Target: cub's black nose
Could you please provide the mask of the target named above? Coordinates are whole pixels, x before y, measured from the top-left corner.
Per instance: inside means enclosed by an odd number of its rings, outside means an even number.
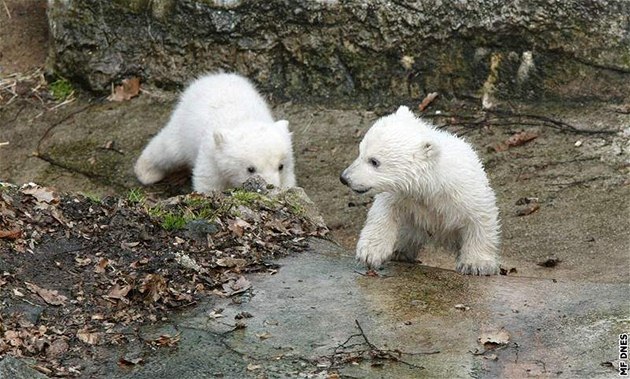
[[[345,178],[342,173],[339,178],[341,183],[342,183],[342,184],[347,186],[348,184],[347,180]]]

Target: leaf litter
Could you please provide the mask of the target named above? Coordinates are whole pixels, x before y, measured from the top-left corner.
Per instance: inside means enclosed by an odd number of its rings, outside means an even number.
[[[319,219],[306,217],[302,206],[293,204],[283,192],[270,197],[232,193],[192,194],[152,203],[109,197],[100,200],[77,194],[59,194],[50,189],[31,184],[22,188],[0,182],[0,294],[4,302],[0,314],[0,355],[35,358],[37,370],[50,376],[69,377],[89,375],[89,370],[98,365],[99,356],[93,353],[93,347],[115,348],[138,338],[141,325],[168,320],[170,314],[212,296],[235,296],[251,290],[246,274],[253,272],[276,273],[278,268],[273,259],[306,250],[309,236],[325,236],[328,230]],[[156,339],[144,341],[149,352],[156,348],[177,346],[180,335],[163,335]],[[142,363],[142,359],[116,357],[119,366],[131,366]],[[172,217],[183,217],[183,225],[167,222]],[[28,311],[25,303],[41,311]]]

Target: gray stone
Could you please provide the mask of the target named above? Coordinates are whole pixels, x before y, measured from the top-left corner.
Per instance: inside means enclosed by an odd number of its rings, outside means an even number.
[[[187,236],[192,239],[198,242],[207,242],[207,236],[217,233],[220,229],[216,223],[205,220],[194,220],[187,223],[185,227]]]
[[[447,96],[480,96],[490,108],[497,99],[523,99],[558,98],[580,100],[591,98],[620,101],[628,98],[630,91],[630,28],[627,16],[630,12],[630,2],[619,0],[588,2],[534,0],[526,2],[443,0],[314,1],[310,0],[232,1],[184,0],[147,1],[50,0],[48,9],[51,41],[49,69],[94,91],[108,92],[113,83],[130,76],[139,76],[143,83],[164,88],[180,88],[197,75],[219,69],[239,72],[252,78],[262,90],[277,99],[309,101],[386,104],[422,99],[427,93],[436,91]]]
[[[0,379],[46,379],[47,376],[37,371],[30,366],[26,361],[12,357],[13,356],[6,355],[0,361]]]
[[[244,182],[242,186],[243,190],[250,192],[254,192],[262,194],[266,194],[269,192],[267,188],[269,186],[263,178],[259,175],[253,175]]]

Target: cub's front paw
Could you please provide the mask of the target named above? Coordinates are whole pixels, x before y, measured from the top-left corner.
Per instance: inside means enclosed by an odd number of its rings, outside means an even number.
[[[366,265],[369,269],[376,269],[380,267],[392,254],[391,250],[385,249],[381,247],[377,246],[363,245],[359,243],[357,246],[356,257],[357,261],[361,263]]]
[[[495,275],[499,273],[499,265],[496,259],[470,259],[466,260],[459,260],[457,263],[456,270],[461,273],[467,275]]]
[[[155,166],[147,159],[140,157],[134,167],[135,174],[140,182],[145,185],[152,184],[158,182],[164,178],[164,172],[155,168]]]

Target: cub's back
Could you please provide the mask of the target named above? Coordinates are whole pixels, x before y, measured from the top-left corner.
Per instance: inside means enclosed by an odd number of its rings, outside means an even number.
[[[174,117],[182,118],[184,124],[205,129],[226,128],[244,121],[253,120],[263,122],[274,122],[269,108],[262,96],[258,93],[253,84],[246,78],[237,74],[227,73],[206,75],[194,81],[183,93],[175,112]]]

